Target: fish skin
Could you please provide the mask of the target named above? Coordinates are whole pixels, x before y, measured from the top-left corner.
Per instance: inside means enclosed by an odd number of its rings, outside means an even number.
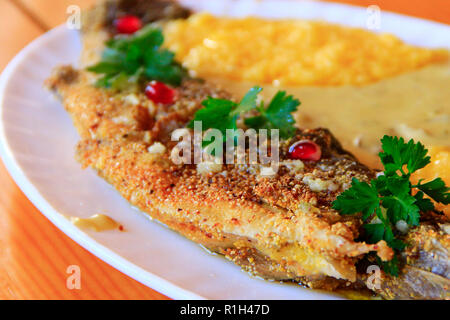
[[[380,288],[373,290],[384,298],[390,300],[421,300],[425,299],[430,300],[446,300],[450,298],[449,289],[450,282],[449,279],[416,267],[405,265],[402,269],[401,274],[397,277],[393,277],[383,274],[380,283]]]
[[[437,300],[450,298],[449,291],[450,286],[448,250],[450,246],[450,236],[442,229],[442,223],[448,219],[443,214],[429,213],[424,213],[422,219],[421,224],[417,227],[413,228],[401,238],[407,245],[406,249],[400,254],[400,270],[398,278],[381,272],[378,280],[369,274],[364,272],[371,263],[367,261],[362,261],[362,265],[359,269],[359,280],[362,285],[366,284],[371,289],[387,300],[411,300],[424,299]],[[373,286],[378,283],[380,286]]]
[[[448,249],[450,245],[450,235],[443,230],[439,224],[433,224],[425,221],[423,224],[409,232],[405,238],[404,241],[409,244],[408,246],[402,254],[402,258],[404,262],[413,267],[419,268],[443,277],[448,278],[450,277],[450,261],[448,255]]]

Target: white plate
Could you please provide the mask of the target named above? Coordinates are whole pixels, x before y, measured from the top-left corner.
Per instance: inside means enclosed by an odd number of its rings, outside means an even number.
[[[322,299],[338,298],[333,295],[305,289],[298,286],[269,282],[250,277],[236,266],[222,258],[208,253],[200,247],[148,218],[130,206],[117,192],[90,170],[82,170],[73,157],[78,137],[68,116],[58,102],[42,87],[42,83],[55,65],[71,63],[75,65],[81,50],[78,33],[60,26],[36,40],[20,53],[4,71],[0,83],[1,120],[0,124],[1,144],[1,155],[9,171],[18,185],[39,210],[72,239],[100,258],[131,277],[172,298],[183,299]],[[269,17],[288,17],[317,18],[364,28],[368,14],[365,9],[335,4],[283,1],[215,1],[183,0],[197,9],[208,8],[212,13],[235,15],[259,15]],[[450,28],[444,25],[390,13],[381,13],[381,30],[394,33],[410,43],[433,47],[450,45]],[[123,233],[112,231],[99,233],[82,231],[73,226],[64,216],[74,216],[87,217],[97,213],[104,213],[122,223],[128,231]]]

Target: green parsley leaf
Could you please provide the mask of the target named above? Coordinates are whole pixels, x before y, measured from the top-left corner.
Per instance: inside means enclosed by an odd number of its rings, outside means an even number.
[[[377,243],[382,240],[385,239],[386,227],[383,223],[375,223],[371,224],[367,224],[363,225],[363,227],[368,235],[368,242],[373,244]]]
[[[232,111],[236,108],[237,104],[229,100],[209,98],[201,103],[205,108],[201,109],[197,111],[194,118],[188,125],[189,128],[194,129],[195,122],[200,121],[202,124],[202,130],[205,131],[209,129],[214,128],[220,130],[224,134],[226,133],[226,129],[235,129],[237,116],[232,116]]]
[[[431,200],[427,198],[424,198],[424,193],[421,191],[420,191],[416,193],[414,197],[416,198],[416,203],[415,203],[419,208],[421,212],[428,212],[434,210],[434,206]]]
[[[285,97],[285,92],[278,92],[272,100],[267,109],[264,109],[264,104],[262,101],[260,106],[257,105],[258,94],[262,91],[261,87],[256,86],[251,88],[239,103],[235,103],[229,100],[209,98],[201,103],[205,108],[199,110],[195,113],[194,118],[187,126],[193,130],[196,121],[201,121],[203,131],[213,128],[220,130],[224,136],[224,142],[227,138],[226,131],[228,129],[237,130],[237,119],[252,110],[258,110],[264,114],[248,119],[244,122],[250,127],[256,129],[266,128],[271,129],[280,129],[280,136],[286,138],[291,136],[294,133],[295,127],[290,128],[287,124],[294,120],[290,112],[293,112],[300,103],[291,96]],[[261,119],[260,123],[256,119]],[[279,117],[279,119],[274,118]]]
[[[161,30],[150,25],[130,36],[120,36],[106,42],[106,47],[103,52],[101,61],[97,64],[86,69],[89,71],[104,75],[97,82],[97,86],[119,90],[123,90],[137,86],[151,80],[155,80],[178,86],[187,75],[186,70],[178,63],[174,60],[174,54],[168,50],[161,48],[164,38]]]
[[[406,164],[409,174],[410,174],[426,166],[430,161],[430,157],[426,155],[428,151],[419,141],[416,145],[412,139],[406,144],[403,138],[393,137],[386,135],[381,139],[383,152],[379,154],[381,161],[384,165],[386,174],[392,174],[398,171],[404,173],[403,168]]]
[[[245,124],[255,129],[280,129],[280,137],[286,139],[290,137],[295,133],[296,129],[294,125],[295,124],[295,120],[291,114],[296,111],[298,106],[300,105],[300,101],[296,99],[291,95],[287,96],[285,91],[279,91],[273,98],[266,110],[262,105],[259,109],[260,115],[255,117],[249,118],[245,120]]]
[[[241,114],[249,111],[255,108],[256,106],[257,95],[262,91],[262,88],[255,86],[249,90],[249,91],[244,97],[239,104],[229,100],[223,99],[209,98],[201,103],[205,108],[199,110],[195,113],[194,118],[188,125],[189,128],[194,128],[194,123],[197,121],[201,121],[203,131],[213,128],[220,130],[224,134],[226,133],[226,129],[236,129],[237,127],[236,121]]]
[[[241,101],[236,107],[233,111],[231,115],[234,116],[238,116],[256,108],[258,94],[262,91],[262,87],[255,86],[249,90]]]
[[[115,74],[121,71],[121,68],[119,64],[115,62],[102,61],[96,65],[89,68],[88,70],[92,72],[98,73],[111,74]]]
[[[382,201],[382,206],[387,209],[387,213],[392,223],[394,224],[400,220],[403,220],[414,226],[418,225],[419,221],[419,207],[415,204],[416,198],[411,195],[411,185],[407,176],[397,177],[399,176],[389,176],[380,180],[385,181],[385,187],[378,192],[385,194]]]
[[[403,194],[400,193],[395,195],[384,197],[382,203],[383,207],[387,209],[387,213],[389,217],[391,222],[395,224],[397,222],[401,220],[406,221],[409,225],[416,226],[419,224],[419,218],[420,216],[419,211],[419,207],[415,204],[416,198],[407,193]]]
[[[407,155],[408,159],[407,166],[409,173],[412,173],[424,167],[430,163],[431,156],[427,156],[428,150],[420,142],[414,143],[414,140],[410,140],[408,143]]]
[[[419,185],[417,185],[417,188],[437,202],[447,205],[448,204],[450,204],[450,188],[446,187],[445,182],[440,178],[436,178],[436,179],[427,183],[423,184],[419,183]]]
[[[354,214],[359,212],[363,212],[363,219],[365,220],[369,218],[375,211],[380,205],[380,199],[378,195],[378,192],[373,184],[369,185],[369,184],[365,182],[361,182],[357,179],[353,177],[351,188],[350,188],[337,197],[336,201],[333,202],[333,209],[340,211],[341,214]]]
[[[386,273],[396,277],[400,276],[399,275],[399,262],[397,257],[395,255],[392,260],[386,262],[381,260],[378,256],[377,259],[378,264],[383,268],[383,269]]]

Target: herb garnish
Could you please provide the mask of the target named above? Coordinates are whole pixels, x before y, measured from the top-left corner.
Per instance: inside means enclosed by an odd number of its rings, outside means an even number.
[[[237,119],[253,109],[259,111],[260,115],[248,118],[244,121],[247,126],[254,129],[280,129],[280,138],[289,138],[295,133],[295,129],[294,125],[295,121],[291,113],[296,111],[300,104],[299,100],[295,99],[290,95],[286,97],[286,92],[280,91],[275,95],[266,109],[263,101],[258,105],[257,101],[258,95],[262,90],[261,87],[255,86],[249,90],[239,104],[232,101],[224,99],[208,98],[201,103],[205,108],[198,110],[195,114],[194,118],[188,125],[189,128],[194,128],[194,121],[202,121],[202,129],[205,131],[211,128],[217,129],[221,131],[226,139],[226,129],[237,129]]]
[[[250,127],[256,129],[280,129],[280,137],[286,139],[294,135],[296,129],[294,125],[295,124],[295,120],[292,115],[300,104],[299,100],[293,98],[293,96],[286,96],[286,91],[278,91],[278,93],[274,96],[266,110],[263,103],[257,108],[261,115],[255,117],[249,118],[245,120],[245,124]]]
[[[130,36],[118,36],[106,42],[106,47],[103,52],[101,61],[97,64],[88,68],[87,70],[104,76],[97,81],[97,86],[119,90],[124,90],[142,83],[146,81],[155,80],[178,86],[187,74],[185,69],[178,63],[174,59],[174,55],[171,51],[161,48],[164,38],[161,30],[150,25]]]
[[[419,226],[420,212],[434,211],[434,203],[428,198],[424,198],[425,194],[435,201],[444,204],[450,204],[450,190],[441,178],[437,178],[430,182],[423,184],[421,179],[418,184],[414,185],[410,182],[411,174],[424,167],[430,163],[430,158],[427,154],[428,150],[419,142],[415,143],[411,139],[407,144],[403,138],[384,136],[381,141],[383,151],[379,155],[385,170],[383,174],[374,179],[370,183],[362,182],[354,178],[350,188],[337,197],[333,204],[333,208],[337,210],[342,214],[351,214],[362,213],[362,218],[365,223],[364,227],[369,243],[376,243],[381,240],[385,240],[390,247],[398,252],[403,250],[407,244],[397,238],[397,233],[394,228],[399,221],[404,221],[410,226]],[[391,261],[383,262],[378,259],[384,270],[391,275],[399,276],[398,259],[394,257]]]

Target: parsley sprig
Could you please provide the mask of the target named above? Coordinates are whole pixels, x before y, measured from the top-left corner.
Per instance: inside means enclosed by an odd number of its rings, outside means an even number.
[[[384,168],[384,173],[369,183],[360,181],[354,178],[350,188],[337,197],[333,204],[333,208],[337,210],[342,214],[351,214],[362,213],[362,218],[365,223],[364,227],[369,243],[376,243],[381,240],[385,240],[389,246],[398,252],[403,250],[406,244],[398,238],[398,233],[394,227],[400,221],[404,221],[410,226],[419,226],[420,212],[434,211],[434,205],[430,198],[439,203],[450,204],[450,190],[441,178],[437,178],[432,181],[425,183],[411,184],[410,179],[412,174],[430,163],[430,158],[427,154],[428,150],[419,142],[415,143],[412,139],[406,143],[403,138],[384,136],[381,141],[383,151],[379,155]],[[377,259],[387,273],[397,276],[399,272],[397,256],[387,263]],[[425,198],[425,193],[429,198]]]
[[[174,55],[171,51],[161,48],[164,38],[161,30],[151,25],[149,25],[131,36],[118,36],[106,42],[106,47],[103,52],[101,61],[95,65],[86,70],[103,75],[97,82],[97,86],[119,90],[129,89],[147,81],[155,80],[176,86],[180,84],[182,80],[187,74],[185,69],[178,63],[174,59]]]
[[[280,129],[280,138],[288,138],[294,135],[296,129],[294,125],[295,124],[295,120],[292,115],[300,104],[300,102],[292,96],[286,96],[286,91],[278,91],[278,93],[274,96],[266,110],[263,103],[258,107],[259,115],[245,120],[245,124],[250,127],[256,129]]]
[[[280,138],[290,138],[295,132],[295,121],[292,115],[300,104],[300,100],[294,99],[292,95],[287,96],[285,91],[279,91],[273,98],[266,109],[263,100],[258,105],[258,94],[262,91],[261,87],[255,86],[249,90],[242,100],[238,103],[226,99],[208,98],[201,103],[205,108],[200,109],[195,113],[194,118],[188,125],[189,128],[194,128],[194,122],[198,121],[202,121],[202,129],[205,131],[212,128],[220,130],[226,140],[226,129],[237,129],[237,119],[243,116],[250,111],[255,110],[259,112],[259,115],[245,119],[244,122],[248,127],[256,129],[280,129]]]

